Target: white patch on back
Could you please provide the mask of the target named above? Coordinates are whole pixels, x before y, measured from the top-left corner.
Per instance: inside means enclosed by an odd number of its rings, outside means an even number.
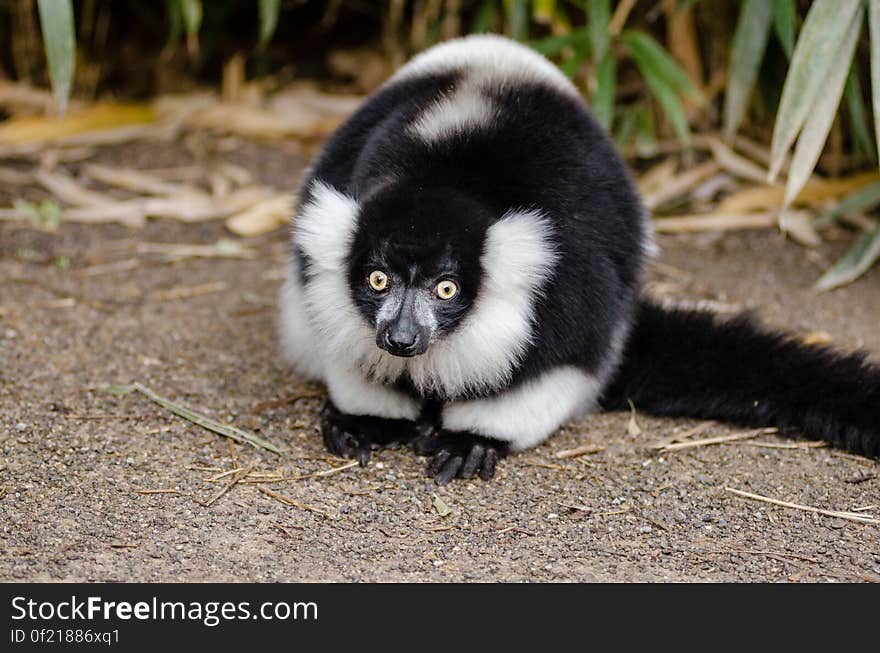
[[[644,226],[644,236],[641,244],[644,255],[649,259],[655,259],[659,257],[660,253],[660,249],[656,239],[656,232],[653,221],[652,214],[647,208],[642,207],[642,219]]]
[[[454,431],[465,431],[509,442],[514,450],[522,450],[536,445],[548,437],[564,422],[587,413],[594,408],[604,383],[598,378],[574,366],[563,366],[551,370],[535,379],[492,397],[482,399],[454,402],[444,407],[442,414],[442,428]]]
[[[472,82],[463,84],[453,92],[444,96],[420,114],[410,126],[409,130],[426,142],[436,141],[448,136],[473,130],[492,123],[495,115],[495,110],[489,97],[482,92],[477,84]]]
[[[500,85],[513,85],[524,82],[543,83],[575,97],[580,97],[576,88],[566,76],[551,62],[535,51],[510,39],[498,35],[480,34],[451,40],[432,47],[412,59],[391,77],[388,84],[392,84],[397,81],[457,70],[462,70]]]
[[[524,83],[539,83],[553,88],[570,96],[579,97],[576,88],[552,63],[530,48],[498,35],[475,35],[449,41],[431,48],[413,59],[394,75],[388,83],[422,76],[453,71],[462,71],[462,77],[451,91],[444,95],[421,113],[409,127],[410,132],[427,142],[433,142],[445,137],[491,125],[496,118],[500,107],[495,107],[487,90],[511,88]]]

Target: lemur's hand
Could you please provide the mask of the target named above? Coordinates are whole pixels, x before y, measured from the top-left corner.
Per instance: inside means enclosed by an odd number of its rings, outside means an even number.
[[[438,485],[445,485],[455,478],[471,479],[478,475],[482,480],[490,480],[494,475],[497,462],[509,453],[509,445],[501,441],[465,432],[440,431],[437,435],[419,437],[413,442],[417,454],[432,456],[427,469],[428,475],[434,477]]]
[[[352,415],[341,412],[328,397],[321,413],[321,424],[323,439],[326,447],[332,454],[347,458],[356,458],[363,467],[370,459],[371,451],[380,449],[397,442],[409,442],[419,434],[416,423],[408,420],[398,419],[386,419],[377,417]]]

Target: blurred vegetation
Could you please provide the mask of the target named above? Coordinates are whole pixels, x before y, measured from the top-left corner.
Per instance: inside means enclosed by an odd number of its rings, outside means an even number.
[[[581,88],[598,119],[626,155],[647,158],[668,151],[688,151],[694,135],[719,132],[728,144],[739,136],[770,147],[764,162],[771,178],[785,174],[785,209],[792,204],[815,170],[834,178],[876,166],[880,118],[880,0],[386,0],[371,2],[364,0],[175,0],[116,3],[106,0],[0,0],[0,68],[9,78],[51,84],[61,111],[70,92],[87,99],[103,93],[147,95],[220,81],[223,66],[231,57],[244,55],[251,76],[338,78],[341,70],[358,90],[367,92],[410,55],[444,39],[470,33],[500,32],[526,43],[553,60]],[[868,268],[880,255],[880,230],[868,231],[842,262],[844,276]],[[864,212],[880,204],[880,184],[863,188],[840,205]],[[834,221],[846,211],[833,208],[819,216],[820,223]],[[364,76],[364,69],[378,65],[379,73]],[[39,33],[45,35],[44,57]],[[837,285],[826,277],[824,286]]]

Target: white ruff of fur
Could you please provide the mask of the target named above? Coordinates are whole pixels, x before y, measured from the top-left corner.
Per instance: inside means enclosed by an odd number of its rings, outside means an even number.
[[[352,369],[348,361],[341,362],[331,359],[325,366],[326,382],[329,394],[334,403],[342,412],[354,415],[368,415],[392,419],[403,419],[414,420],[418,418],[421,409],[421,405],[405,394],[388,386],[369,381],[358,369]]]
[[[442,424],[445,429],[470,432],[509,442],[514,450],[521,450],[534,446],[552,434],[562,423],[592,410],[602,389],[602,380],[574,366],[564,366],[550,370],[539,377],[493,397],[452,403],[445,407],[442,414]]]
[[[455,331],[432,344],[425,354],[408,360],[407,369],[415,386],[423,393],[435,392],[442,397],[453,397],[465,394],[490,392],[507,385],[532,340],[535,304],[546,281],[553,272],[557,255],[553,248],[551,228],[538,211],[511,211],[489,228],[482,258],[484,277],[474,305]]]
[[[299,276],[297,259],[294,255],[289,262],[287,277],[280,292],[280,324],[279,331],[283,357],[293,366],[297,374],[306,379],[324,380],[324,360],[318,343],[315,338],[305,310],[302,286]]]
[[[350,361],[349,366],[354,369],[363,352],[376,349],[374,332],[353,303],[346,273],[348,258],[357,223],[359,207],[356,201],[321,181],[314,181],[311,200],[301,207],[293,225],[294,241],[307,257],[309,277],[301,292],[301,310],[306,315],[311,337],[297,339],[303,345],[313,344],[313,351],[288,352],[295,359],[318,359],[328,361]],[[290,280],[298,276],[295,270],[291,268],[287,286],[295,287]],[[291,322],[292,327],[302,327],[302,320]],[[294,337],[288,336],[285,343],[294,343]],[[292,314],[298,309],[290,308],[285,311]]]
[[[311,201],[302,208],[295,224],[295,239],[310,260],[309,279],[302,291],[302,302],[313,336],[297,340],[303,345],[311,345],[321,353],[288,351],[289,356],[302,367],[308,367],[308,361],[324,359],[336,367],[358,369],[364,378],[377,383],[392,383],[407,371],[414,385],[421,393],[436,393],[443,397],[454,397],[472,393],[493,392],[507,385],[533,338],[534,306],[546,281],[553,272],[557,255],[553,247],[550,226],[538,211],[511,211],[489,228],[482,258],[484,278],[473,308],[453,333],[434,342],[425,354],[408,359],[392,356],[375,345],[375,328],[368,324],[353,302],[346,274],[346,262],[356,226],[358,209],[356,202],[321,182],[315,182]],[[288,345],[295,339],[288,337],[284,340]]]

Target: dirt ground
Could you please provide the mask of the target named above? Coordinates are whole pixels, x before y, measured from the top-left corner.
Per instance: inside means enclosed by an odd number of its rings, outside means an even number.
[[[880,579],[880,527],[740,498],[726,487],[820,508],[880,514],[880,463],[823,448],[773,448],[788,441],[771,437],[660,453],[651,445],[693,428],[697,422],[636,416],[640,434],[629,428],[629,413],[600,414],[567,426],[542,446],[503,461],[494,482],[458,481],[441,489],[423,475],[424,461],[403,450],[382,451],[369,466],[270,484],[238,483],[216,498],[238,475],[218,476],[236,467],[297,477],[338,468],[347,462],[326,457],[316,426],[320,404],[283,365],[276,346],[274,305],[283,269],[284,231],[245,242],[260,253],[254,260],[189,260],[169,265],[132,254],[139,242],[211,243],[224,234],[222,225],[153,222],[140,232],[121,227],[64,225],[54,234],[7,222],[0,232],[0,581],[871,581]],[[773,233],[661,237],[662,255],[650,274],[652,292],[681,301],[707,301],[718,309],[751,308],[768,323],[800,333],[826,332],[840,347],[864,347],[880,359],[880,269],[839,291],[817,297],[809,286],[847,243],[836,241],[811,253]],[[230,442],[177,417],[137,393],[118,398],[98,390],[100,384],[136,382],[213,418],[252,430],[284,449],[280,456]],[[243,143],[238,156],[260,179],[283,188],[297,177],[304,158]],[[140,146],[103,152],[103,161],[155,167],[180,163],[173,148]],[[586,444],[602,445],[603,451],[575,458],[557,458],[554,453]],[[94,274],[94,266],[135,257],[136,269]],[[737,430],[719,423],[698,436],[725,435]],[[174,299],[181,287],[198,287],[202,294]],[[288,505],[258,490],[261,486],[290,500]],[[5,204],[16,191],[0,189]]]

